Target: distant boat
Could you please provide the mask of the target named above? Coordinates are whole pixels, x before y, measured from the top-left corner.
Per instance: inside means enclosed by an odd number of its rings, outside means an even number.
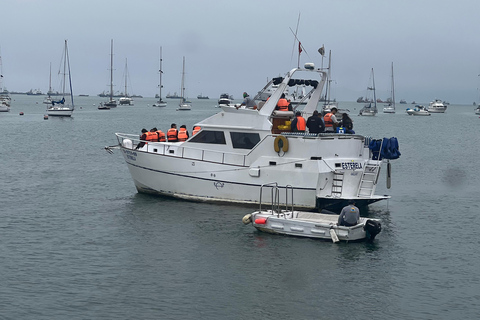
[[[383,108],[383,112],[386,113],[395,113],[395,107],[394,82],[393,63],[392,61],[391,70],[391,96],[389,99],[390,101],[388,105]]]
[[[80,97],[87,97],[90,95],[86,94],[79,94]]]
[[[124,74],[125,79],[125,83],[124,96],[120,98],[119,99],[119,104],[122,105],[134,105],[133,100],[132,98],[128,96],[127,89],[127,80],[129,76],[128,71],[127,63],[127,59],[125,59],[125,76]]]
[[[74,109],[74,104],[72,86],[70,69],[68,49],[67,44],[67,40],[65,40],[65,44],[63,56],[63,73],[62,71],[63,78],[61,84],[63,94],[62,95],[62,99],[57,101],[52,101],[52,105],[47,108],[47,116],[61,116],[68,117],[72,116]],[[71,104],[65,99],[66,94],[70,98]],[[68,75],[68,88],[67,85],[67,73]],[[68,93],[65,92],[68,90]]]
[[[372,87],[368,86],[367,89],[367,94],[368,96],[368,91],[373,91],[373,99],[368,100],[368,98],[367,97],[367,101],[371,101],[362,108],[359,113],[360,116],[375,116],[378,112],[376,103],[375,79],[374,81],[374,71],[373,67],[371,71]]]
[[[435,101],[430,102],[428,107],[427,110],[431,113],[445,113],[447,107],[441,100],[437,99],[433,100]]]
[[[475,114],[480,115],[480,104],[475,110]]]
[[[231,96],[230,96],[226,93],[222,93],[218,101],[218,107],[225,106],[229,106],[231,103]]]
[[[11,99],[9,95],[8,96],[8,91],[4,89],[3,84],[3,79],[2,60],[0,55],[0,112],[8,112],[10,111]]]
[[[399,103],[402,104],[407,104],[406,100],[402,99],[401,99]],[[412,103],[413,103],[413,102],[412,101]]]
[[[179,99],[182,97],[178,96],[177,92],[174,92],[174,93],[172,96],[169,92],[166,96],[166,98],[173,99]]]
[[[27,92],[25,93],[28,95],[43,95],[43,94],[40,89],[31,89]]]
[[[111,55],[110,71],[110,90],[109,97],[110,97],[109,101],[105,102],[104,105],[110,107],[110,108],[115,107],[117,107],[117,103],[115,99],[113,99],[113,38],[111,41],[111,52],[110,57]]]
[[[407,107],[406,112],[408,115],[419,116],[428,116],[432,115],[430,113],[424,106],[420,105],[416,105],[414,109],[408,108]]]
[[[163,62],[162,55],[162,47],[160,47],[160,51],[159,68],[159,83],[158,87],[159,87],[158,101],[151,106],[156,107],[166,107],[167,105],[167,103],[166,102],[162,100],[162,97],[161,90],[163,86],[162,85],[162,73],[163,75],[162,66],[162,60]]]
[[[197,99],[209,99],[209,97],[208,96],[204,96],[201,94],[197,96]]]
[[[103,103],[100,103],[98,107],[96,107],[100,110],[110,110],[110,107],[103,105]]]
[[[182,75],[181,90],[181,94],[179,106],[177,109],[177,111],[182,111],[191,110],[191,105],[187,103],[186,99],[185,98],[185,86],[184,82],[185,74],[185,57],[183,57],[183,64]]]

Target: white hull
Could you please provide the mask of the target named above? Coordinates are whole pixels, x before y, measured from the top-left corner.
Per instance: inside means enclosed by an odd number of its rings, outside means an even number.
[[[475,114],[480,115],[480,108],[476,108],[478,109],[475,109]]]
[[[6,105],[2,104],[1,106],[0,104],[0,112],[8,112],[10,111],[10,107]]]
[[[128,105],[132,106],[134,105],[133,100],[133,99],[126,97],[121,97],[123,98],[119,98],[119,105]]]
[[[428,105],[427,111],[431,113],[445,113],[447,106],[440,100],[436,99],[435,101],[430,102],[429,107]]]
[[[360,218],[359,224],[351,227],[337,226],[338,215],[296,211],[290,211],[283,210],[277,213],[270,210],[252,212],[251,221],[252,225],[257,229],[261,231],[276,234],[304,237],[329,240],[333,240],[331,234],[332,230],[340,241],[356,241],[366,239],[368,236],[365,226],[367,220],[379,221],[375,219]]]
[[[391,113],[389,114],[395,113],[395,109],[391,108],[384,108],[383,111],[383,113]]]
[[[430,107],[426,110],[430,113],[444,113],[446,112],[446,108],[430,108]]]
[[[363,112],[358,115],[363,116],[374,116],[377,114],[373,112]]]
[[[52,108],[48,108],[47,111],[47,115],[50,116],[63,116],[68,117],[72,116],[74,110],[69,108],[65,108],[59,107],[60,108],[54,107]]]
[[[181,104],[177,109],[177,111],[184,111],[191,110],[191,106],[187,104]]]
[[[159,102],[155,103],[151,106],[156,107],[166,107],[167,105],[167,103],[165,102]]]

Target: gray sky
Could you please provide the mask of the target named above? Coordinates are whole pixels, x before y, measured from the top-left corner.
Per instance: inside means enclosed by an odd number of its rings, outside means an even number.
[[[366,93],[371,67],[375,69],[377,96],[386,100],[390,89],[390,64],[394,62],[397,100],[428,102],[436,98],[460,104],[471,104],[479,99],[480,47],[479,33],[480,25],[478,0],[302,0],[295,1],[275,0],[238,1],[218,0],[177,0],[171,1],[149,0],[94,0],[1,0],[0,45],[3,65],[4,85],[9,91],[25,91],[37,87],[45,93],[48,89],[49,63],[52,62],[52,81],[54,89],[58,89],[58,72],[64,39],[68,39],[74,93],[95,95],[109,88],[110,39],[114,39],[114,90],[123,91],[124,64],[127,57],[131,86],[128,93],[153,96],[157,93],[159,48],[163,46],[163,95],[180,91],[182,56],[186,56],[186,87],[189,98],[202,93],[216,99],[224,91],[239,99],[243,91],[254,94],[266,84],[267,79],[284,74],[297,64],[296,52],[292,58],[294,38],[290,28],[295,30],[300,13],[298,36],[305,49],[301,56],[301,64],[309,61],[321,66],[321,57],[317,51],[323,44],[332,54],[333,96],[338,100],[353,100]]]

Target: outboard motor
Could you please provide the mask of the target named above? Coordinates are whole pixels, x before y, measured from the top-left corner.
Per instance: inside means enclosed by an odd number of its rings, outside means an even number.
[[[375,236],[381,232],[381,223],[378,221],[368,219],[365,224],[364,229],[366,232],[367,239],[374,240]]]

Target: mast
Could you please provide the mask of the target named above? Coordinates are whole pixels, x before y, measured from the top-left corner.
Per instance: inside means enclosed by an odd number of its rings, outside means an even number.
[[[127,78],[128,74],[127,63],[127,57],[125,60],[125,87],[124,96],[127,97],[128,97],[127,92]]]
[[[392,89],[391,87],[392,93],[392,104],[394,111],[395,109],[395,101],[394,80],[393,61],[391,66],[392,78]]]
[[[161,93],[162,87],[162,72],[163,74],[162,67],[162,47],[160,47],[160,58],[159,62],[160,66],[159,71],[159,102],[162,102],[162,97]]]
[[[67,63],[68,68],[69,84],[71,101],[72,107],[72,111],[74,108],[74,102],[72,85],[71,78],[71,74],[70,67],[68,50],[67,45],[67,40],[65,40],[65,59]]]
[[[375,84],[374,75],[374,70],[372,67],[372,73],[373,89],[374,101],[375,111],[377,108],[376,103],[377,105],[376,96]]]
[[[66,76],[67,58],[67,40],[65,40],[64,56],[63,71],[63,78],[62,89],[62,93],[63,97],[65,96]]]
[[[185,67],[185,58],[183,55],[183,64],[182,73],[181,90],[181,102],[182,104],[185,100],[184,95],[185,88],[184,87],[184,83]]]
[[[111,39],[111,60],[110,77],[110,101],[114,100],[113,99],[113,39]]]
[[[50,61],[50,65],[49,80],[49,88],[48,92],[47,94],[49,98],[52,92],[51,81],[51,63]]]

